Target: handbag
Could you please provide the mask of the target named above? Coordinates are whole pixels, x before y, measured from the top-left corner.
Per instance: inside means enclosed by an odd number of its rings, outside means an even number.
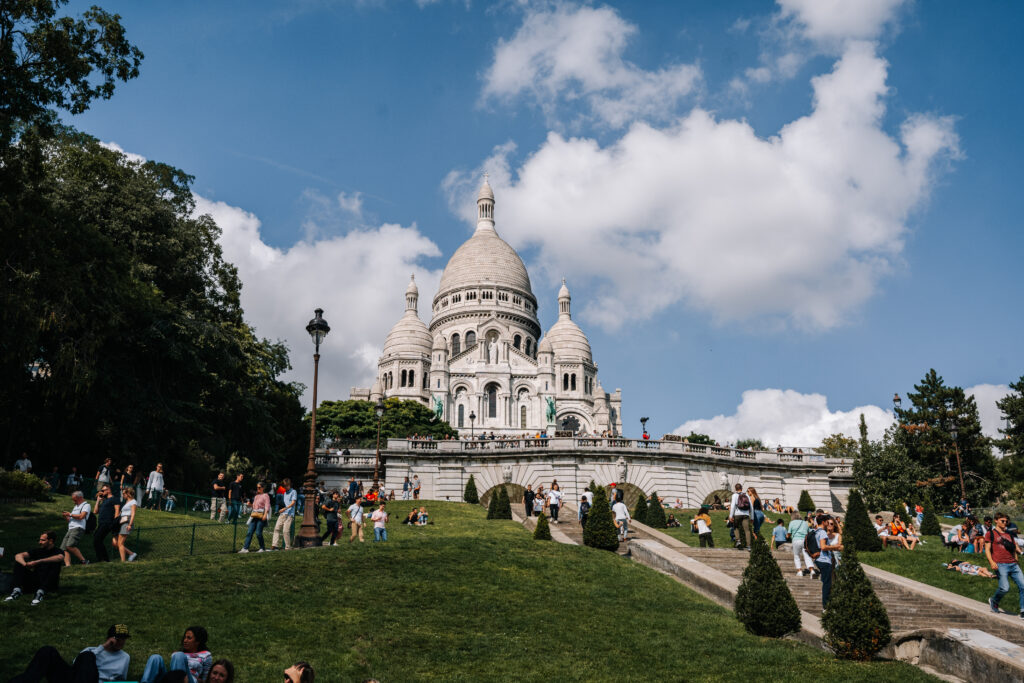
[[[254,510],[250,515],[250,519],[260,521],[264,521],[266,518],[266,512],[262,510]]]

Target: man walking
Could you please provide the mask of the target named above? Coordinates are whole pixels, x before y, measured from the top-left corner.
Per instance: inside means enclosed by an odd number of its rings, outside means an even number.
[[[743,492],[742,484],[736,483],[734,489],[729,510],[729,521],[733,523],[737,533],[736,548],[750,550],[752,542],[750,516],[752,508],[749,496]]]
[[[362,499],[357,497],[354,503],[349,507],[347,511],[349,518],[352,532],[348,543],[353,542],[358,534],[359,541],[364,543],[363,530],[363,517],[364,511],[362,505]]]
[[[81,564],[89,564],[88,560],[86,560],[77,546],[85,532],[87,520],[90,513],[90,504],[86,502],[82,492],[75,490],[71,496],[74,506],[72,510],[62,512],[62,516],[68,523],[68,529],[60,547],[64,554],[65,566],[71,566],[71,555],[75,556]]]
[[[236,475],[234,482],[230,483],[228,490],[228,499],[229,507],[228,520],[229,522],[237,520],[239,516],[243,499],[243,488],[242,483],[244,475],[240,473]]]
[[[408,476],[406,476],[403,481],[402,496],[402,500],[409,500],[411,496],[411,484],[410,480]]]
[[[227,485],[224,472],[218,472],[216,479],[212,483],[211,488],[212,488],[210,508],[210,519],[214,520],[219,509],[220,516],[218,521],[224,522],[227,512]]]
[[[373,512],[371,518],[374,523],[374,542],[387,542],[387,531],[386,526],[388,519],[388,515],[385,509],[385,503],[381,502],[377,510]]]
[[[532,485],[527,485],[526,489],[524,492],[524,499],[525,517],[531,517],[533,508],[533,502],[536,496],[535,492],[532,489]]]
[[[15,461],[15,469],[24,473],[31,473],[33,466],[31,460],[28,458],[27,453],[23,452],[20,459]]]
[[[421,483],[418,475],[414,475],[413,480],[413,498],[419,501],[421,488]]]
[[[1019,610],[1019,617],[1024,621],[1024,575],[1018,562],[1019,550],[1012,535],[1008,531],[1008,516],[1002,512],[998,512],[994,518],[995,525],[993,529],[985,534],[986,553],[991,569],[998,574],[998,584],[996,592],[989,600],[989,605],[993,612],[999,613],[999,602],[1009,591],[1009,580],[1012,579],[1018,588]]]
[[[335,491],[330,498],[324,500],[320,507],[324,515],[327,529],[321,538],[321,544],[330,539],[330,545],[336,545],[336,541],[338,536],[338,526],[340,503],[340,495]]]
[[[355,502],[358,497],[358,493],[359,487],[353,474],[350,478],[348,488],[347,500],[350,505]]]
[[[110,562],[104,541],[114,528],[114,515],[117,502],[112,493],[111,487],[107,484],[103,484],[97,494],[97,498],[92,511],[96,515],[97,525],[93,533],[93,546],[97,561]]]
[[[615,519],[615,524],[618,530],[618,536],[620,541],[625,541],[628,537],[628,523],[631,519],[628,509],[621,497],[618,497],[612,507],[612,511]]]
[[[297,493],[291,486],[291,478],[286,478],[281,482],[284,489],[282,496],[282,503],[274,529],[271,551],[279,549],[282,533],[284,537],[284,549],[290,550],[292,546],[293,525],[297,500]]]
[[[164,478],[163,467],[162,463],[157,463],[156,468],[151,472],[147,481],[147,507],[154,509],[159,509],[160,501],[162,497],[165,485]]]

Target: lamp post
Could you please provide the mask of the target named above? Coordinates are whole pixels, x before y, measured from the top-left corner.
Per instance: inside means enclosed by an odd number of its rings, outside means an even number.
[[[898,421],[898,412],[901,406],[902,401],[898,393],[895,393],[893,399],[894,412],[897,416]]]
[[[381,399],[379,399],[375,407],[375,412],[378,422],[375,465],[374,476],[374,486],[376,489],[379,485],[380,448],[380,438],[382,419],[385,409],[385,405]]]
[[[315,346],[314,361],[314,377],[312,401],[310,443],[307,467],[304,479],[304,492],[305,500],[302,525],[296,540],[298,547],[305,547],[321,545],[321,541],[315,525],[316,491],[315,487],[317,474],[315,468],[315,438],[319,352],[319,347],[330,330],[329,326],[322,316],[324,309],[316,308],[315,316],[306,327]]]
[[[650,417],[641,417],[640,420],[642,424],[642,438],[645,440],[650,439],[646,429],[646,424]]]
[[[949,433],[954,443],[961,493],[962,500],[966,500],[966,496],[958,445],[957,439],[958,437],[958,427],[955,421],[950,421],[948,429]]]
[[[476,417],[475,412],[471,410],[469,417],[471,424],[471,441],[474,437],[474,424]]]

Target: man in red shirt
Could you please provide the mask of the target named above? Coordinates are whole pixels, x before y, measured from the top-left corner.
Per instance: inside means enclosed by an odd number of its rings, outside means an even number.
[[[989,600],[989,605],[993,612],[999,613],[998,605],[1003,596],[1009,592],[1009,581],[1011,577],[1018,587],[1019,607],[1019,617],[1024,620],[1024,574],[1017,560],[1019,553],[1014,537],[1007,531],[1008,517],[1005,513],[996,513],[994,528],[986,533],[984,538],[986,545],[986,555],[992,570],[998,573],[998,586],[996,592]]]

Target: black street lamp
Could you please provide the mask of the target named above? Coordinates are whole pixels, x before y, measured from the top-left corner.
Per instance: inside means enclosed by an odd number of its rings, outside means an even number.
[[[330,330],[329,326],[322,316],[324,309],[316,308],[315,316],[306,327],[315,346],[314,361],[314,376],[311,418],[310,444],[307,468],[304,479],[304,492],[305,500],[302,525],[296,540],[298,546],[303,547],[321,545],[321,541],[315,525],[316,485],[317,473],[315,469],[315,440],[317,397],[319,352],[319,347]]]
[[[955,421],[951,420],[948,424],[948,431],[954,443],[959,479],[961,490],[961,494],[962,500],[966,500],[966,496],[958,445],[957,439],[958,437],[958,427]]]
[[[895,393],[893,399],[894,413],[898,413],[901,406],[902,400],[897,392]]]
[[[379,399],[375,407],[375,413],[378,421],[378,425],[376,447],[376,454],[374,476],[374,486],[376,489],[379,485],[380,449],[380,435],[381,431],[382,417],[385,411],[385,405],[382,399]]]
[[[474,436],[474,424],[476,417],[475,412],[471,410],[469,417],[469,418],[471,422],[471,440],[473,440]]]
[[[640,420],[642,424],[642,438],[645,440],[650,439],[646,429],[646,424],[650,418],[648,417],[641,417]]]

